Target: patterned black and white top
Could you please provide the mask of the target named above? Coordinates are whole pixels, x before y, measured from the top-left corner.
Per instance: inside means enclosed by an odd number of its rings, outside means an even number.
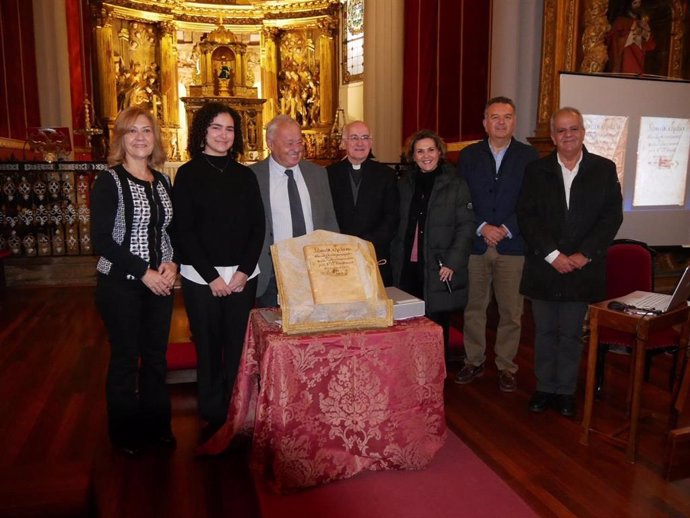
[[[153,170],[154,182],[142,181],[129,174],[121,164],[100,174],[95,181],[91,195],[92,219],[92,238],[95,249],[101,256],[97,264],[97,271],[103,274],[130,279],[141,279],[148,268],[157,269],[161,263],[173,261],[173,249],[168,228],[172,220],[173,212],[169,177]]]

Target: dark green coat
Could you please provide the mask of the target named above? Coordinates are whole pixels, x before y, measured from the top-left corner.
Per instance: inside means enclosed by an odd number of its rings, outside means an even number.
[[[429,199],[425,227],[424,253],[425,263],[424,298],[427,313],[463,309],[467,300],[467,267],[475,225],[469,189],[465,180],[457,176],[453,167],[446,163],[442,163],[443,170],[436,179]],[[416,168],[402,176],[398,183],[400,195],[400,219],[397,234],[392,243],[391,256],[393,268],[394,284],[399,287],[405,252],[405,238],[408,222],[410,207],[415,187],[415,178],[418,173]],[[452,294],[448,293],[444,285],[439,279],[439,269],[434,259],[436,254],[441,254],[446,266],[454,271],[451,283],[453,290]]]

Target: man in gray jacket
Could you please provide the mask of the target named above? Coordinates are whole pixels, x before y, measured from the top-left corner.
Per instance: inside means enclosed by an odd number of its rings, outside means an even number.
[[[327,173],[323,167],[302,159],[304,144],[299,124],[287,115],[279,115],[270,121],[266,128],[266,140],[271,153],[268,158],[251,166],[257,177],[266,216],[266,228],[263,246],[259,260],[260,275],[258,280],[257,295],[258,306],[272,307],[277,305],[277,286],[269,247],[274,243],[319,229],[339,232],[332,200]]]

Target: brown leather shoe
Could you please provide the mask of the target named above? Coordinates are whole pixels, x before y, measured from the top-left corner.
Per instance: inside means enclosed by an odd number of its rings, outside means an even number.
[[[499,373],[499,389],[504,392],[512,392],[516,391],[517,387],[516,377],[515,374],[507,370],[501,370]]]

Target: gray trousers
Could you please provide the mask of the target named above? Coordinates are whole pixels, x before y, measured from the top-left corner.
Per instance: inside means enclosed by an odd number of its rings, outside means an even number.
[[[537,390],[548,393],[570,395],[575,393],[583,347],[582,338],[582,330],[588,304],[584,302],[561,302],[537,300],[532,300],[532,307],[535,325],[535,373],[537,380]]]

